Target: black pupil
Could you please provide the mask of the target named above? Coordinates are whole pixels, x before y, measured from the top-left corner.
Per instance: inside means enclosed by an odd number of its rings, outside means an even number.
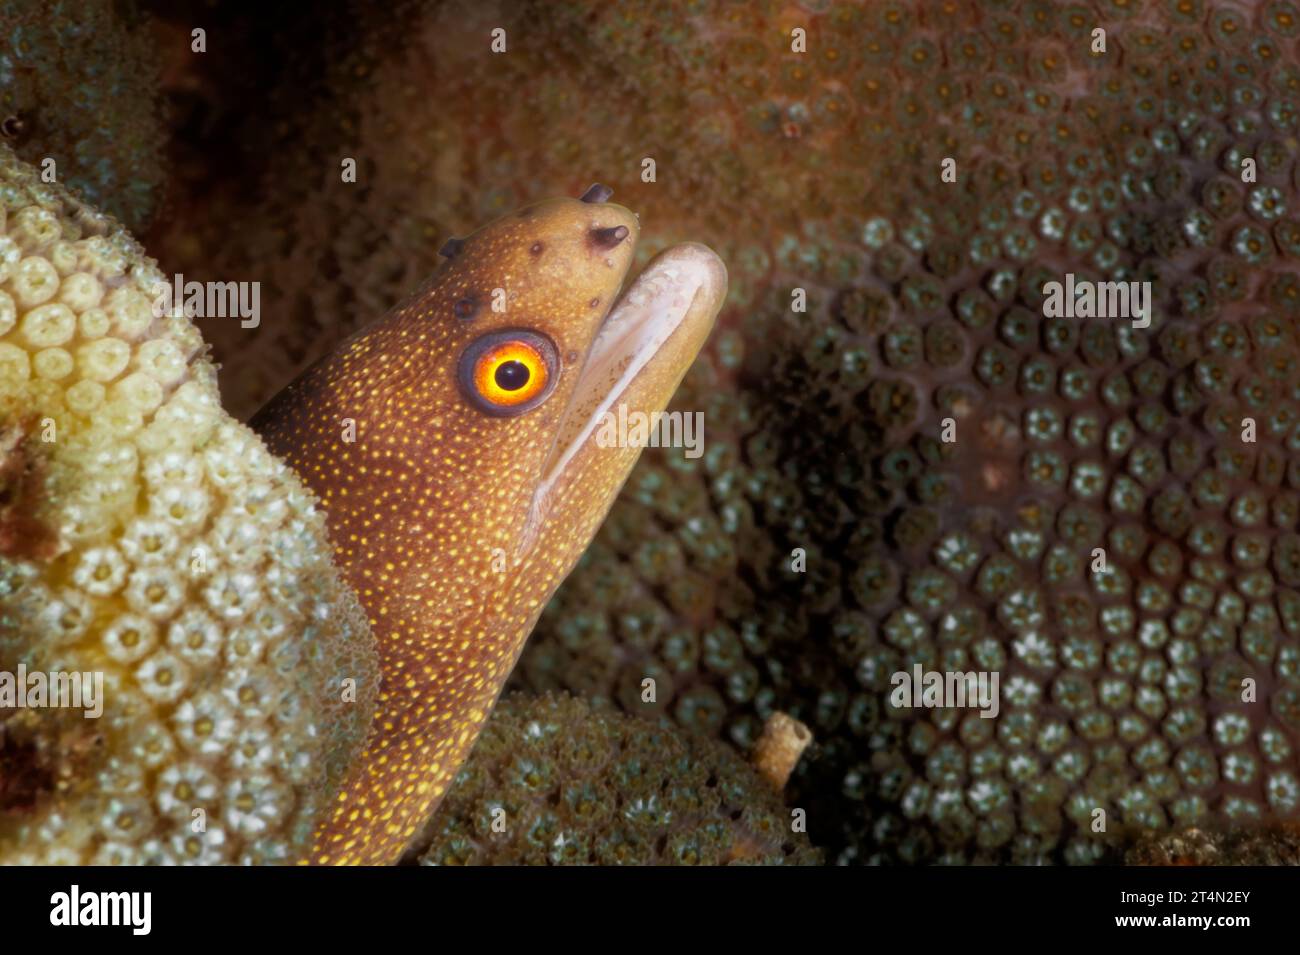
[[[500,364],[495,371],[494,377],[497,385],[505,391],[515,391],[525,386],[529,382],[530,372],[526,365],[516,360],[510,360]]]

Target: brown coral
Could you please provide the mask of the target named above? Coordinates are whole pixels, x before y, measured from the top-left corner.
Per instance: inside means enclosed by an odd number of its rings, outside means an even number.
[[[498,865],[505,864],[639,864],[654,865],[813,864],[820,858],[803,834],[799,812],[785,808],[768,782],[731,751],[716,742],[593,707],[586,702],[563,696],[534,698],[515,694],[500,702],[451,791],[410,854],[424,864]]]
[[[163,152],[165,131],[158,96],[158,55],[143,17],[113,0],[80,0],[74,4],[53,0],[8,0],[0,9],[0,140],[13,148],[19,157],[53,174],[82,197],[137,231],[147,225],[158,207],[163,189]]]

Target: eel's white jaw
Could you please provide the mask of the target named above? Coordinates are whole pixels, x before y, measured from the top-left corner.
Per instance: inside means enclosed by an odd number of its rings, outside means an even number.
[[[614,411],[629,389],[688,317],[698,314],[702,303],[719,302],[727,289],[727,272],[720,258],[708,247],[695,243],[685,243],[666,250],[653,259],[615,303],[594,339],[570,401],[538,493],[544,497],[563,473],[570,460],[591,437],[607,413]]]
[[[686,368],[659,368],[654,361],[674,335],[702,322],[711,323],[727,291],[727,271],[721,259],[709,247],[696,243],[685,243],[669,248],[654,258],[617,300],[601,326],[590,347],[533,500],[525,541],[532,539],[546,518],[548,500],[565,477],[575,456],[589,442],[608,413],[617,413],[619,403],[625,400],[634,383],[646,375],[662,372],[679,380]],[[647,412],[660,411],[662,407],[634,409]]]

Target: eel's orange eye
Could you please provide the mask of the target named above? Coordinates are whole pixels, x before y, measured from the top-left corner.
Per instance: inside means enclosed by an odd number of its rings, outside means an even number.
[[[511,416],[524,413],[537,406],[548,397],[558,379],[559,367],[558,351],[550,339],[536,332],[518,329],[507,329],[486,334],[471,344],[461,357],[458,372],[463,391],[475,406],[486,413],[499,416]]]

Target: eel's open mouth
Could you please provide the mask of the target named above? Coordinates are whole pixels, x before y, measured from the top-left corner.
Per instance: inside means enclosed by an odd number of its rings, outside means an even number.
[[[659,253],[621,294],[593,339],[533,501],[533,530],[544,520],[547,500],[571,471],[570,465],[579,451],[589,444],[607,414],[617,414],[620,404],[627,404],[629,412],[651,413],[663,410],[706,336],[727,292],[727,271],[721,259],[711,249],[699,243],[682,243]]]

